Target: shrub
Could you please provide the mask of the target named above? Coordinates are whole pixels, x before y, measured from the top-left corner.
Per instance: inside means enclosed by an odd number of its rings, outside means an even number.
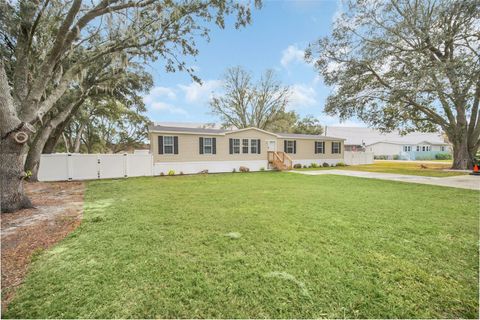
[[[293,167],[293,168],[297,169],[302,168],[302,165],[297,163],[298,164],[294,164]]]
[[[339,162],[337,163],[336,164],[337,167],[343,167],[347,165],[343,162]]]
[[[242,166],[240,166],[239,171],[242,172],[249,172],[250,171],[248,167]]]
[[[417,155],[415,156],[415,160],[434,160],[435,158],[436,157],[432,154],[429,154],[425,155]]]
[[[307,168],[309,166],[305,165],[304,164],[303,168]]]
[[[327,163],[325,162],[321,165],[324,167],[328,167],[331,166]]]
[[[388,160],[388,156],[384,155],[375,155],[374,158],[376,160]]]
[[[321,167],[316,163],[311,163],[310,168],[316,168]]]
[[[175,175],[175,171],[173,170],[169,170],[168,173],[169,176],[171,176]]]
[[[265,171],[265,169],[266,168],[262,167],[261,166],[260,171]]]
[[[393,160],[400,160],[400,156],[396,154],[394,155],[393,156]]]
[[[232,173],[236,173],[236,168],[233,168]]]
[[[452,155],[449,153],[437,153],[435,156],[436,159],[439,160],[450,160],[452,159]]]
[[[29,180],[31,178],[32,174],[33,173],[29,170],[26,170],[25,173],[24,179],[27,180]]]
[[[182,171],[178,174],[183,175],[184,175],[183,171]]]
[[[201,174],[208,174],[209,171],[206,169],[199,172]]]
[[[160,172],[160,176],[164,176],[165,174],[162,172]]]

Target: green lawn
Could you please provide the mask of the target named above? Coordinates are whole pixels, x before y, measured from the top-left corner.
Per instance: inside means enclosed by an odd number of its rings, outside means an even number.
[[[455,172],[447,171],[443,170],[451,168],[451,163],[449,163],[438,161],[438,163],[424,163],[422,164],[428,168],[421,168],[422,163],[403,161],[375,161],[375,164],[363,165],[357,165],[342,167],[310,168],[294,169],[297,170],[323,170],[336,169],[349,170],[373,172],[392,173],[410,175],[441,177],[455,176],[468,174],[463,172]]]
[[[88,183],[83,224],[56,247],[37,256],[25,283],[3,317],[32,318],[155,318],[265,318],[345,318],[478,318],[478,285],[479,195],[476,191],[339,176],[309,176],[275,172],[162,177],[96,181]]]

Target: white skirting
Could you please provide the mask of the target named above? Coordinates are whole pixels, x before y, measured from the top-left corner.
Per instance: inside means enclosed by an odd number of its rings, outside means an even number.
[[[340,159],[307,159],[297,160],[293,160],[293,164],[301,164],[303,168],[303,166],[309,166],[313,163],[315,163],[318,165],[322,166],[324,162],[329,164],[329,166],[335,165],[340,162],[344,162],[344,159],[338,158]]]
[[[267,160],[248,160],[244,161],[219,161],[185,162],[160,162],[154,163],[153,170],[154,175],[159,175],[163,172],[166,176],[171,169],[177,174],[183,173],[186,174],[192,174],[199,173],[207,169],[209,173],[231,172],[235,169],[238,173],[240,166],[248,167],[250,171],[260,171],[262,168],[268,170],[269,168]],[[305,159],[301,160],[293,160],[293,164],[299,164],[308,166],[312,163],[315,163],[321,166],[325,162],[330,165],[334,165],[339,162],[343,162],[343,159]]]
[[[194,174],[206,170],[210,173],[231,172],[235,169],[238,173],[240,166],[248,167],[250,171],[260,171],[262,168],[266,170],[268,169],[268,160],[254,160],[250,161],[214,161],[192,162],[168,162],[154,163],[153,171],[155,175],[159,175],[163,172],[166,176],[171,169],[177,174],[183,173],[186,174]]]

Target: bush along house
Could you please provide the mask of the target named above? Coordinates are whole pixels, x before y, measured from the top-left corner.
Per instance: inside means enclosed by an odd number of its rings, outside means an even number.
[[[150,148],[153,158],[155,175],[173,173],[182,173],[186,174],[204,172],[227,172],[238,171],[242,166],[252,171],[273,169],[284,170],[302,166],[308,166],[314,163],[318,165],[335,165],[344,159],[343,139],[319,135],[280,133],[274,133],[252,127],[243,129],[232,130],[182,127],[175,127],[152,125],[149,129]]]

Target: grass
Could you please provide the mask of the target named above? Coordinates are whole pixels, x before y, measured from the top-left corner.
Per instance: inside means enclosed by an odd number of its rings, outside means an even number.
[[[310,176],[273,172],[206,175],[108,180],[90,182],[86,191],[84,221],[78,229],[58,245],[37,257],[25,282],[3,317],[8,318],[241,318],[478,318],[478,285],[479,195],[476,191],[339,176]]]
[[[443,170],[451,168],[451,163],[442,162],[434,163],[423,163],[428,168],[421,168],[422,163],[417,162],[397,161],[375,161],[375,164],[363,165],[357,165],[342,167],[311,168],[294,169],[297,170],[328,170],[332,169],[349,170],[360,171],[377,172],[424,176],[441,177],[445,177],[463,175],[468,174],[464,172],[457,172],[447,171]]]

